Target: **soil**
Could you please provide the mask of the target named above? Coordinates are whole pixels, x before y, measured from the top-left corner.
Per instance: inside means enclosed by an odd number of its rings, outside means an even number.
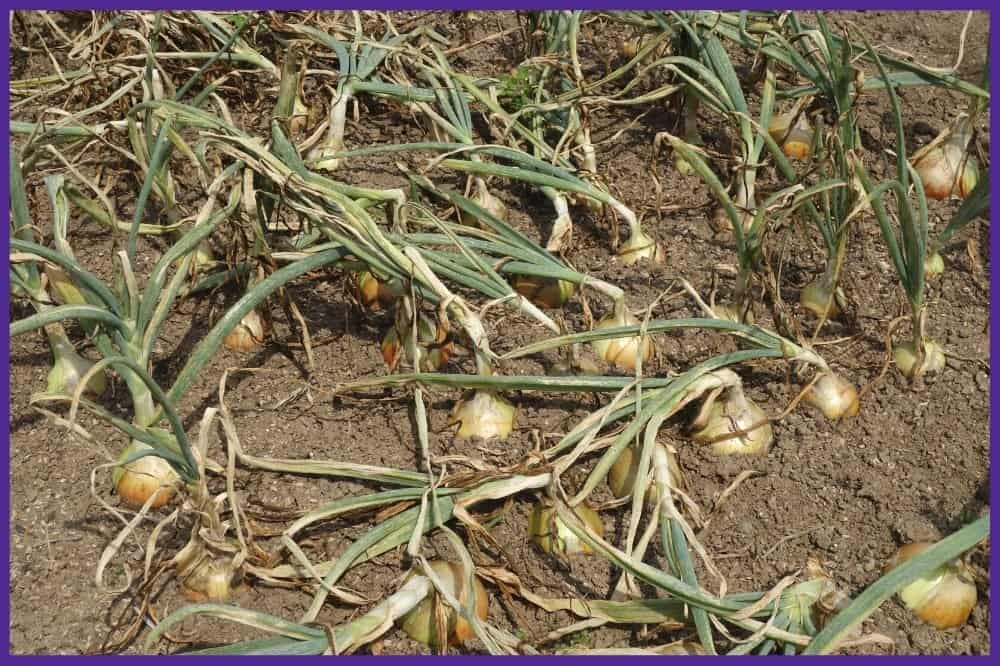
[[[733,592],[766,590],[816,557],[845,591],[854,596],[879,577],[882,565],[902,542],[939,540],[989,509],[989,223],[974,222],[942,252],[948,269],[929,285],[929,334],[951,354],[943,372],[914,389],[892,365],[884,374],[888,322],[904,311],[904,299],[873,218],[862,218],[854,228],[843,286],[851,307],[822,330],[817,351],[864,392],[858,417],[834,424],[803,405],[775,423],[775,446],[764,457],[720,460],[686,438],[682,419],[665,424],[662,439],[676,447],[690,497],[711,520],[698,536]],[[85,446],[28,406],[32,394],[43,389],[50,356],[42,335],[31,334],[11,341],[10,494],[11,652],[18,654],[94,652],[126,634],[122,623],[135,619],[135,590],[118,594],[129,575],[141,578],[143,545],[155,522],[148,521],[114,558],[103,587],[95,585],[94,567],[122,526],[91,494],[117,507],[105,464],[126,444],[123,434],[85,415],[79,418],[96,443]],[[242,355],[221,348],[177,406],[192,437],[205,408],[218,405],[218,380],[225,369],[253,369],[231,374],[226,395],[245,450],[264,457],[327,459],[421,470],[409,390],[332,395],[334,386],[387,372],[377,346],[388,319],[353,307],[340,270],[298,280],[288,291],[307,322],[313,342],[314,372],[279,304],[273,301],[274,339],[257,351]],[[712,266],[736,262],[731,243],[711,232],[709,193],[695,176],[679,176],[666,155],[653,156],[653,137],[674,125],[673,112],[659,105],[594,109],[590,116],[601,174],[613,193],[643,218],[646,232],[666,245],[665,265],[627,268],[608,258],[613,231],[609,220],[575,207],[576,234],[567,259],[579,270],[624,287],[636,312],[676,288],[674,278],[685,277],[704,295],[712,288]],[[493,466],[515,465],[540,444],[548,445],[599,404],[592,396],[522,392],[508,396],[518,409],[518,427],[505,445],[472,444],[454,439],[446,418],[459,393],[433,389],[428,404],[431,455],[463,455]],[[525,534],[533,496],[520,494],[490,532],[504,550],[507,567],[538,595],[607,598],[616,580],[612,566],[601,558],[576,558],[568,566],[542,555]],[[980,571],[979,602],[965,626],[945,633],[924,625],[893,598],[863,625],[893,640],[850,649],[861,654],[986,654],[989,650],[988,548],[979,547],[970,558]],[[234,482],[261,534],[278,534],[298,512],[377,489],[375,484],[270,473],[239,468]],[[872,38],[936,67],[953,64],[964,13],[865,12],[833,14],[835,22],[851,21]],[[154,377],[169,385],[196,342],[239,293],[226,291],[182,300],[164,327],[154,364]],[[358,121],[349,120],[348,148],[422,140],[424,127],[389,103],[362,98]],[[961,97],[936,89],[912,88],[901,93],[911,150],[931,139],[965,104]],[[798,292],[823,266],[819,240],[810,229],[788,235],[781,266],[783,297],[809,332],[816,323],[797,306]],[[662,336],[649,373],[676,372],[734,346],[728,337],[701,333]],[[783,413],[802,382],[789,383],[784,362],[759,362],[738,368],[750,397],[774,417]],[[263,137],[277,90],[266,74],[248,70],[223,95],[245,94],[232,108],[237,125]],[[147,651],[140,639],[121,647],[126,652],[170,652],[260,636],[237,623],[198,619]],[[489,621],[532,642],[576,619],[494,596]],[[458,41],[473,42],[518,24],[514,15],[482,12],[473,20],[447,13],[394,15],[397,25],[423,21]],[[689,636],[689,632],[605,627],[539,646],[543,650],[654,645]],[[537,238],[547,238],[551,209],[535,189],[498,180],[490,185],[511,211],[510,223]],[[521,34],[514,32],[453,55],[456,69],[484,76],[507,72],[520,61]],[[294,620],[309,606],[311,594],[250,581],[235,590],[232,604]],[[350,569],[341,585],[378,601],[395,590],[405,569],[402,549]],[[51,74],[51,63],[39,40],[52,31],[36,15],[20,14],[29,29],[11,41],[11,79]],[[110,280],[116,241],[73,209],[70,240],[86,268]],[[314,562],[333,558],[374,523],[371,514],[324,523],[300,543]],[[603,74],[606,58],[615,63],[625,30],[613,24],[587,24],[580,49],[588,77]],[[542,337],[538,325],[498,309],[486,319],[493,346],[499,353]],[[865,95],[861,115],[866,148],[873,154],[894,143],[885,95]],[[374,187],[405,186],[392,157],[357,158],[336,177]],[[972,20],[959,75],[971,81],[986,59],[986,14]],[[112,192],[120,219],[129,219],[141,182],[120,156],[109,163],[119,179]],[[29,205],[37,225],[46,230],[52,217],[41,171],[28,175]],[[71,111],[93,105],[110,81],[70,90],[45,102]],[[362,652],[416,654],[428,650],[393,629]],[[187,603],[167,578],[149,602],[155,620]],[[601,511],[607,538],[620,544],[628,525],[628,507]],[[334,626],[368,609],[328,600],[317,622]],[[689,298],[665,298],[652,310],[655,317],[697,316]],[[145,275],[168,245],[144,236],[137,273]],[[553,355],[503,365],[503,374],[543,374]],[[718,118],[702,111],[701,122],[710,150],[725,151]],[[578,296],[556,315],[575,331],[587,324]],[[56,13],[51,18],[67,33],[87,25],[88,15]],[[166,531],[159,545],[162,555],[177,552],[186,537],[180,528]],[[951,201],[931,204],[931,220],[939,230],[958,205]],[[106,406],[124,416],[130,412],[126,390],[120,384]],[[43,109],[31,102],[13,110],[12,120],[35,121]],[[447,540],[439,534],[425,542],[428,555],[451,556]],[[596,459],[584,459],[564,483],[578,488]],[[324,114],[329,94],[312,78],[306,86]],[[196,182],[179,181],[191,209],[200,205]],[[213,431],[208,456],[224,463],[225,446]],[[745,469],[756,472],[719,504],[723,492]],[[467,353],[448,363],[451,372],[471,371]],[[91,176],[102,152],[96,145],[82,169]],[[981,156],[989,155],[987,125],[976,136]],[[127,106],[114,106],[91,120],[120,118]],[[501,563],[496,551],[484,547],[479,564]],[[701,567],[698,580],[715,592],[718,583]],[[13,302],[11,320],[29,314],[26,303]],[[608,304],[590,298],[594,318],[603,317]],[[280,547],[273,537],[261,536],[259,545],[273,553]],[[758,303],[758,323],[770,327],[769,308]],[[110,45],[113,53],[142,52],[135,44]],[[65,70],[73,69],[62,47],[52,52]],[[459,651],[483,653],[475,638]],[[731,279],[721,279],[719,299],[729,294]],[[646,561],[666,566],[657,548]],[[601,487],[593,501],[607,502],[611,495]],[[425,156],[406,155],[405,162],[420,166]],[[73,340],[85,340],[81,329],[69,327]],[[222,479],[212,478],[212,490],[223,491]]]

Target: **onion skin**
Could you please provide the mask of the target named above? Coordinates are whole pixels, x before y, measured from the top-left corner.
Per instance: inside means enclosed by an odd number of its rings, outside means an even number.
[[[780,145],[785,155],[792,159],[802,160],[810,156],[814,133],[805,115],[805,114],[788,113],[772,117],[768,130],[772,139]],[[794,119],[794,125],[790,126]]]
[[[533,509],[529,522],[529,528],[531,539],[543,552],[560,558],[581,555],[592,555],[595,551],[573,533],[558,516],[554,508],[538,503]],[[594,532],[603,537],[604,530],[602,522],[597,512],[583,503],[573,509],[573,513]]]
[[[649,337],[630,336],[632,337],[607,339],[592,341],[593,348],[598,357],[624,371],[635,371],[637,353],[641,353],[643,363],[648,362],[653,352],[653,345]],[[596,329],[600,330],[625,326],[637,326],[641,323],[636,317],[626,310],[618,317],[614,311],[605,317],[597,324]]]
[[[351,276],[349,284],[356,298],[361,305],[374,311],[385,309],[390,309],[403,294],[403,289],[398,280],[381,281],[369,271],[358,271]]]
[[[926,622],[941,630],[959,627],[966,622],[977,601],[977,588],[969,579],[965,565],[959,559],[940,567],[902,589],[898,596],[905,606]],[[896,552],[886,565],[885,572],[890,571],[904,562],[920,554],[934,544],[920,542],[905,545]]]
[[[665,252],[662,246],[645,233],[639,231],[620,248],[617,255],[622,264],[628,266],[633,265],[644,259],[653,264],[663,264],[665,260]]]
[[[945,265],[942,257],[939,252],[934,251],[926,256],[924,264],[924,269],[926,278],[931,279],[938,277],[944,272]]]
[[[270,327],[257,310],[251,310],[226,336],[223,341],[223,345],[230,350],[245,353],[252,351],[264,342],[270,331]]]
[[[507,209],[505,204],[486,189],[485,185],[481,185],[476,187],[476,193],[473,198],[473,202],[499,220],[505,221],[507,217]],[[482,223],[478,216],[460,209],[459,212],[459,219],[462,224],[467,226],[479,228],[489,228]]]
[[[571,298],[575,291],[575,287],[573,283],[553,278],[548,278],[535,276],[521,275],[516,278],[512,286],[517,293],[526,298],[537,306],[550,309],[556,309],[562,307]]]
[[[506,440],[514,428],[516,417],[516,409],[511,403],[498,394],[489,391],[481,390],[463,398],[456,406],[449,420],[449,425],[460,424],[457,436],[464,439],[479,438],[485,440],[496,439],[500,441]]]
[[[917,374],[917,355],[913,342],[908,342],[893,347],[893,353],[895,362],[906,378],[911,379]],[[925,357],[919,374],[940,372],[945,367],[945,355],[942,347],[932,340],[924,339]]]
[[[824,317],[831,318],[837,317],[841,312],[833,291],[825,286],[822,278],[817,278],[804,287],[800,295],[800,304],[818,318]]]
[[[979,180],[978,164],[974,156],[967,153],[968,144],[972,136],[972,128],[968,114],[963,113],[958,116],[950,128],[946,129],[931,142],[912,156],[910,162],[920,177],[927,197],[941,201],[953,195],[963,198],[967,197]]]
[[[420,370],[424,372],[435,372],[447,362],[454,349],[453,344],[447,340],[447,333],[442,327],[435,328],[431,321],[425,317],[421,316],[418,326],[418,345],[421,349]],[[401,336],[396,324],[388,330],[381,343],[382,356],[390,370],[395,370],[404,353],[408,361],[412,363],[409,352],[409,342],[412,335],[412,328],[408,325]]]
[[[473,636],[474,631],[471,625],[446,602],[441,601],[447,621],[447,631],[439,632],[435,615],[436,589],[401,619],[400,628],[413,639],[432,648],[445,647],[438,644],[440,635],[444,634],[449,643],[463,644]],[[444,588],[464,606],[467,602],[469,593],[462,565],[441,560],[436,560],[429,563],[435,574],[440,578]],[[474,577],[472,591],[474,599],[476,617],[481,621],[487,618],[489,606],[489,597],[486,590],[478,579]]]
[[[766,415],[762,409],[745,396],[740,393],[725,400],[715,400],[710,407],[704,425],[697,424],[696,429],[691,435],[695,442],[710,443],[714,454],[721,457],[733,455],[754,455],[767,453],[773,441],[773,430],[771,424],[767,422],[743,434],[731,434],[738,431],[747,430],[756,424],[766,420]],[[732,436],[719,440],[715,439],[727,434]]]
[[[820,377],[806,393],[803,399],[806,403],[819,408],[827,419],[836,420],[846,417],[851,418],[857,415],[859,411],[859,400],[857,390],[851,383],[834,373],[823,373]]]
[[[115,466],[112,477],[118,497],[127,505],[138,510],[156,493],[156,497],[150,506],[151,509],[157,509],[168,503],[174,495],[174,485],[179,479],[177,474],[166,460],[158,456],[148,455],[125,465],[120,464],[139,452],[153,449],[146,444],[134,439],[131,444],[125,449],[119,458],[119,466]]]
[[[632,494],[635,489],[639,463],[639,453],[634,446],[628,446],[621,453],[609,472],[607,479],[609,487],[616,499],[621,499]],[[672,484],[678,488],[683,487],[683,479],[676,457],[670,448],[658,443],[655,445],[664,448],[668,462]],[[648,501],[656,502],[655,492],[646,495]],[[652,461],[650,461],[650,471],[652,468]]]

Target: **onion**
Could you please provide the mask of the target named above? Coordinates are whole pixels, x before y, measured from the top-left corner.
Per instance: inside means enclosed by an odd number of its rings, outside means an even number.
[[[403,286],[399,280],[393,279],[382,281],[369,271],[363,270],[353,273],[349,279],[349,284],[356,299],[361,305],[372,310],[389,309],[403,294]]]
[[[245,352],[251,351],[261,344],[268,335],[270,327],[257,310],[251,310],[226,336],[223,341],[224,346],[232,351]]]
[[[955,628],[965,623],[977,601],[977,590],[975,584],[971,581],[967,566],[960,560],[954,560],[935,569],[902,589],[899,593],[899,597],[906,607],[923,620],[940,629]],[[919,555],[933,545],[929,543],[912,543],[903,546],[894,554],[885,567],[886,573],[915,556]]]
[[[665,252],[662,246],[656,242],[649,236],[638,229],[618,251],[618,258],[625,265],[632,265],[644,259],[654,264],[662,264],[665,260]]]
[[[420,370],[424,372],[435,372],[446,363],[453,350],[453,344],[447,340],[447,331],[442,327],[435,327],[429,318],[421,314],[419,319],[417,344],[421,351]],[[408,362],[413,363],[410,353],[410,345],[413,333],[412,326],[403,322],[397,322],[386,334],[381,344],[383,358],[391,370],[395,369],[404,353]]]
[[[774,141],[780,145],[785,155],[793,159],[804,159],[810,155],[814,133],[804,113],[800,113],[797,108],[788,113],[773,116],[768,127],[769,134]]]
[[[193,602],[223,602],[229,598],[237,573],[233,563],[222,557],[213,556],[203,545],[201,541],[191,541],[185,551],[180,552],[175,560],[178,564],[178,575],[181,579],[181,591],[185,598]],[[192,549],[190,556],[187,550],[196,545],[200,547]]]
[[[636,480],[640,459],[640,452],[633,446],[628,446],[621,453],[609,472],[608,477],[608,485],[616,499],[621,499],[632,494],[636,486]],[[668,462],[668,466],[672,486],[680,488],[684,485],[682,473],[672,448],[657,443],[664,451]],[[647,495],[647,499],[656,502],[655,492]],[[648,470],[652,471],[652,459]]]
[[[476,204],[501,221],[506,220],[507,214],[507,209],[505,204],[499,199],[489,192],[484,181],[477,179],[475,187],[476,191],[472,199]],[[483,228],[483,225],[477,216],[460,209],[459,214],[459,218],[461,223],[467,226]]]
[[[435,588],[432,592],[401,618],[400,628],[414,640],[434,648],[443,647],[439,639],[444,638],[447,642],[462,644],[473,636],[474,632],[471,624],[445,602],[437,599],[437,593]],[[441,560],[436,560],[428,563],[440,580],[443,588],[464,606],[468,603],[470,591],[462,565]],[[489,598],[486,589],[474,576],[471,592],[473,598],[475,614],[480,621],[487,618],[489,606]],[[439,627],[438,622],[439,618],[435,607],[439,602],[443,607],[443,620],[447,626]]]
[[[66,335],[61,325],[51,324],[45,328],[54,357],[54,363],[47,376],[47,393],[61,395],[73,395],[85,375],[95,364],[78,354]],[[109,383],[107,374],[102,370],[90,377],[85,388],[86,393],[96,397],[102,395],[107,391]]]
[[[538,502],[534,508],[530,517],[529,526],[530,535],[533,542],[546,553],[560,558],[577,555],[593,555],[593,550],[582,540],[559,518],[555,509]],[[603,524],[597,512],[583,503],[572,509],[575,516],[597,534],[603,537]]]
[[[622,57],[627,60],[633,59],[637,54],[640,46],[638,38],[633,38],[622,41],[619,47],[619,52]]]
[[[641,353],[643,364],[652,357],[653,347],[650,337],[630,336],[631,337],[596,340],[592,343],[594,350],[598,357],[622,370],[629,371],[635,371],[637,355]],[[616,305],[613,312],[602,319],[596,326],[596,330],[601,330],[626,326],[636,326],[640,324],[639,320],[627,310],[624,306]]]
[[[773,430],[764,411],[745,395],[740,387],[736,386],[728,390],[726,400],[720,401],[713,396],[709,398],[698,417],[692,425],[692,437],[696,442],[711,443],[713,453],[718,456],[741,455],[750,455],[766,453],[773,441]],[[745,430],[746,434],[737,434]]]
[[[747,308],[744,316],[743,308],[736,304],[720,304],[712,306],[712,310],[716,318],[739,323],[754,324],[755,320],[755,315],[752,308]]]
[[[924,266],[924,270],[926,278],[935,278],[941,275],[944,271],[945,265],[942,257],[938,251],[934,251],[925,256]]]
[[[940,372],[945,367],[945,356],[943,348],[932,340],[925,338],[923,342],[925,355],[923,362],[918,370],[917,365],[917,353],[913,342],[903,343],[894,347],[893,352],[895,362],[906,378],[912,379],[915,375]]]
[[[827,419],[836,420],[845,417],[855,417],[859,410],[859,400],[857,391],[853,385],[839,375],[831,372],[824,372],[806,393],[804,397],[805,402],[820,409]]]
[[[538,306],[553,309],[561,307],[571,298],[575,291],[575,285],[567,281],[536,276],[520,275],[514,280],[513,287],[516,292]]]
[[[128,459],[143,451],[151,451],[152,447],[138,440],[133,440],[118,459],[118,464],[114,467],[112,477],[116,492],[123,502],[133,508],[140,508],[156,493],[156,498],[150,507],[154,509],[164,506],[174,495],[174,485],[179,481],[179,477],[170,464],[159,455],[146,455],[132,462],[125,464]]]
[[[506,440],[514,427],[516,410],[514,406],[501,396],[491,391],[480,390],[463,398],[456,406],[449,419],[449,425],[460,424],[457,434],[460,438],[470,439],[475,437],[485,440],[493,439]]]
[[[910,161],[922,181],[925,193],[928,197],[939,200],[955,195],[964,198],[974,189],[979,177],[977,162],[973,156],[967,153],[968,145],[972,135],[972,126],[968,115],[963,113],[954,122],[951,127],[947,128],[926,146],[913,155]]]
[[[838,294],[826,284],[823,276],[812,281],[804,287],[800,295],[800,304],[819,318],[823,317],[832,318],[838,316],[841,311],[838,301]]]

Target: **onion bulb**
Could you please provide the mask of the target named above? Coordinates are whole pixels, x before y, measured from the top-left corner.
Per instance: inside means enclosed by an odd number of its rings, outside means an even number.
[[[739,386],[729,389],[725,400],[712,399],[703,406],[701,413],[692,425],[692,437],[696,442],[711,443],[713,453],[719,456],[742,455],[752,455],[766,453],[773,441],[773,430],[764,411],[743,393]]]
[[[224,346],[232,351],[245,352],[252,351],[264,341],[269,332],[270,327],[256,309],[250,311],[226,336],[223,341]]]
[[[799,160],[804,159],[810,154],[814,136],[812,128],[805,115],[796,109],[784,114],[776,115],[772,117],[768,128],[768,132],[773,140],[780,145],[784,154],[790,158]]]
[[[933,570],[902,589],[898,596],[905,606],[923,620],[940,629],[955,628],[965,623],[977,601],[977,589],[971,578],[967,567],[961,560],[957,559]],[[922,553],[934,544],[928,543],[912,543],[903,546],[894,554],[885,567],[885,572],[892,570],[906,561]]]
[[[555,509],[538,502],[534,508],[530,517],[529,528],[531,539],[538,547],[546,553],[560,558],[577,555],[593,555],[593,550],[570,529],[559,517]],[[603,524],[597,512],[583,503],[573,509],[574,515],[595,533],[603,537]]]
[[[152,447],[138,440],[133,440],[118,459],[118,464],[114,467],[112,477],[116,492],[123,502],[133,508],[140,508],[156,493],[156,497],[150,507],[154,509],[164,506],[174,495],[174,485],[179,481],[179,477],[170,464],[163,458],[154,454],[144,456],[126,464],[127,460],[144,451],[151,451]]]
[[[636,335],[630,337],[595,340],[592,344],[594,350],[598,357],[624,371],[634,371],[636,366],[636,356],[641,353],[643,364],[651,358],[653,350],[652,342],[648,336],[642,337]],[[636,326],[640,324],[639,320],[624,307],[616,305],[614,311],[602,319],[596,326],[596,330],[600,330],[628,326]]]
[[[619,53],[624,59],[629,60],[635,58],[639,50],[640,45],[638,37],[634,37],[623,41],[622,41],[619,47]]]
[[[618,258],[625,265],[632,265],[644,259],[654,264],[662,264],[665,259],[665,252],[662,246],[656,242],[649,236],[639,229],[633,234],[618,251]]]
[[[228,599],[239,571],[232,561],[223,556],[214,555],[206,546],[199,532],[194,532],[190,541],[174,558],[178,577],[181,581],[181,592],[186,599],[193,602],[223,602]]]
[[[942,371],[945,365],[945,356],[943,348],[935,342],[926,338],[922,341],[924,345],[924,359],[918,373],[917,362],[917,354],[913,341],[894,346],[893,351],[895,362],[906,378],[912,379],[916,374],[936,373]]]
[[[502,221],[507,219],[507,209],[505,204],[491,193],[489,191],[483,181],[477,179],[476,191],[472,199],[472,201],[496,218]],[[459,214],[459,218],[461,223],[467,226],[482,228],[484,226],[476,215],[472,214],[460,209]]]
[[[506,440],[514,427],[516,410],[514,406],[500,395],[490,391],[478,390],[470,395],[466,395],[456,406],[449,419],[449,425],[460,424],[457,435],[463,439],[479,438],[485,440],[493,439]]]
[[[435,372],[447,361],[453,350],[453,344],[447,340],[447,331],[442,327],[435,327],[429,318],[421,314],[419,318],[417,344],[421,351],[420,370],[424,372]],[[387,332],[381,343],[382,356],[390,369],[394,371],[404,353],[408,362],[413,363],[410,353],[413,331],[411,324],[397,320],[396,324]]]
[[[571,298],[575,291],[575,285],[567,281],[537,276],[519,275],[512,285],[515,291],[539,307],[554,309],[561,307]]]
[[[921,178],[926,196],[939,200],[945,199],[952,195],[964,198],[973,190],[979,178],[977,162],[971,154],[967,154],[968,145],[972,135],[972,126],[968,115],[963,113],[956,120],[951,127],[946,129],[926,146],[913,155],[910,161],[914,168]]]
[[[463,644],[473,636],[474,631],[470,623],[443,600],[438,601],[436,589],[432,589],[431,593],[401,618],[400,628],[413,639],[432,648],[441,648],[440,639],[444,638],[449,643]],[[444,590],[465,607],[469,600],[470,590],[462,565],[441,560],[436,560],[429,563],[435,574],[439,578]],[[475,615],[480,620],[485,620],[488,614],[489,600],[487,591],[474,575],[471,590]],[[438,617],[435,607],[439,602],[443,608],[443,618]],[[440,627],[438,623],[439,619],[443,619],[446,627]]]
[[[383,308],[388,309],[402,296],[404,291],[402,283],[397,279],[382,281],[369,271],[363,270],[352,274],[349,280],[350,288],[358,302],[363,306],[376,311]]]
[[[736,304],[719,304],[712,307],[712,311],[716,318],[739,323],[744,323],[753,325],[755,321],[755,315],[752,308],[747,308],[744,315],[744,308]]]
[[[841,311],[838,301],[838,293],[827,285],[824,276],[812,281],[804,287],[800,295],[800,302],[802,306],[819,318],[824,317],[830,318],[837,317]]]
[[[826,418],[833,420],[837,420],[843,417],[855,417],[859,410],[859,400],[856,388],[849,382],[839,375],[831,372],[823,372],[806,393],[804,397],[805,402],[820,409]]]
[[[45,264],[44,271],[47,280],[49,292],[56,303],[68,305],[70,304],[77,305],[86,304],[87,302],[80,291],[72,281],[69,276],[63,268],[54,264]]]
[[[77,389],[84,376],[95,364],[78,354],[60,324],[46,326],[46,331],[54,357],[54,363],[47,376],[47,393],[59,395],[73,395]],[[93,396],[99,396],[105,393],[109,384],[107,374],[102,370],[89,377],[84,391]]]
[[[945,265],[942,257],[938,251],[933,251],[925,257],[924,266],[924,270],[926,278],[935,278],[941,275],[944,271]]]
[[[616,499],[621,499],[632,494],[635,489],[641,451],[637,450],[635,446],[628,446],[620,454],[608,474],[608,485]],[[683,488],[683,477],[672,448],[657,443],[664,451],[667,459],[671,482],[673,486],[679,488]],[[654,493],[649,493],[646,498],[653,501],[657,500]],[[652,459],[648,470],[652,471]]]

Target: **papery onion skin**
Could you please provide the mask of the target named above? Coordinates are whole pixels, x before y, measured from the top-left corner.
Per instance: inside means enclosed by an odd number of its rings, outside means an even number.
[[[904,376],[911,380],[917,373],[917,355],[913,342],[907,342],[894,346],[893,351],[894,359]],[[943,348],[932,340],[924,339],[925,358],[920,374],[926,374],[937,373],[944,369],[946,360]]]
[[[857,415],[860,407],[858,393],[855,387],[841,376],[834,373],[823,373],[803,397],[805,402],[820,409],[826,418],[833,420],[844,418],[851,418]]]
[[[641,355],[643,363],[648,362],[653,352],[653,345],[649,336],[632,336],[624,338],[615,338],[592,341],[593,348],[598,357],[624,371],[635,371],[637,353]],[[616,316],[615,312],[610,313],[597,324],[596,329],[600,330],[625,326],[637,326],[641,323],[636,317],[626,310],[621,316]]]
[[[118,459],[118,466],[113,468],[112,478],[118,496],[126,505],[136,509],[141,508],[155,493],[156,497],[150,506],[151,509],[157,509],[168,503],[174,494],[174,486],[179,479],[178,475],[166,460],[156,455],[147,455],[123,466],[122,463],[138,453],[153,448],[137,440],[133,440]]]
[[[501,396],[490,391],[480,390],[462,399],[456,406],[449,420],[449,425],[460,424],[457,436],[464,439],[478,438],[484,440],[496,439],[502,441],[506,440],[514,428],[516,417],[516,409],[511,403]]]
[[[594,555],[593,549],[575,534],[558,516],[554,508],[538,502],[533,509],[529,522],[529,531],[533,542],[545,553],[559,557],[569,557],[579,555]],[[583,503],[572,509],[575,515],[594,532],[603,538],[604,531],[603,524],[598,513]]]
[[[711,443],[712,452],[718,456],[766,454],[773,442],[773,430],[763,410],[744,395],[734,399],[716,400],[711,406],[704,426],[692,433],[692,439],[698,442]],[[747,434],[732,434],[742,430],[748,430]],[[764,424],[751,430],[749,428],[762,422]],[[727,434],[731,436],[717,440]]]
[[[639,463],[639,453],[634,446],[628,446],[622,451],[609,472],[607,478],[609,487],[616,499],[621,499],[632,494],[635,489]],[[683,486],[683,479],[676,457],[670,448],[659,443],[655,445],[664,448],[668,462],[672,484],[678,488]],[[656,491],[647,493],[646,497],[648,501],[656,501]],[[652,461],[650,461],[650,471],[652,468]]]
[[[270,331],[270,327],[257,310],[251,310],[226,336],[223,341],[223,345],[229,350],[245,353],[252,351],[264,342]]]
[[[899,597],[905,606],[923,620],[939,629],[949,629],[959,627],[967,621],[977,601],[977,587],[968,577],[965,565],[959,559],[938,568],[903,588],[899,593]],[[934,544],[921,542],[904,545],[894,554],[885,567],[885,573],[929,549]]]
[[[633,265],[644,259],[653,264],[662,264],[665,260],[665,252],[663,247],[644,232],[638,231],[634,236],[629,238],[618,251],[618,259],[626,266]]]
[[[772,139],[780,145],[785,155],[792,159],[803,160],[810,155],[814,134],[805,114],[788,113],[772,117],[768,130]],[[794,119],[794,125],[789,127]]]
[[[439,632],[435,614],[436,590],[432,590],[430,594],[400,619],[400,628],[413,639],[432,648],[443,647],[438,644],[440,635],[444,635],[450,643],[463,644],[475,635],[472,626],[448,604],[442,600],[447,623],[447,631]],[[468,588],[462,565],[441,560],[436,560],[429,563],[433,571],[440,578],[444,588],[464,606],[468,600]],[[480,581],[474,575],[472,592],[476,617],[480,620],[484,620],[488,617],[489,599],[487,591]]]
[[[805,286],[800,295],[800,304],[818,318],[822,317],[835,318],[841,313],[834,291],[826,287],[822,278],[817,278]]]
[[[930,252],[925,259],[924,268],[925,276],[930,279],[940,276],[944,271],[945,266],[943,258],[938,251]]]
[[[538,306],[543,308],[556,309],[562,307],[571,298],[575,291],[575,285],[567,281],[536,276],[521,275],[516,278],[512,286],[516,292]]]
[[[350,277],[350,284],[356,298],[361,305],[374,311],[382,309],[390,309],[403,294],[403,287],[397,279],[382,281],[369,271],[362,270],[355,273]]]

